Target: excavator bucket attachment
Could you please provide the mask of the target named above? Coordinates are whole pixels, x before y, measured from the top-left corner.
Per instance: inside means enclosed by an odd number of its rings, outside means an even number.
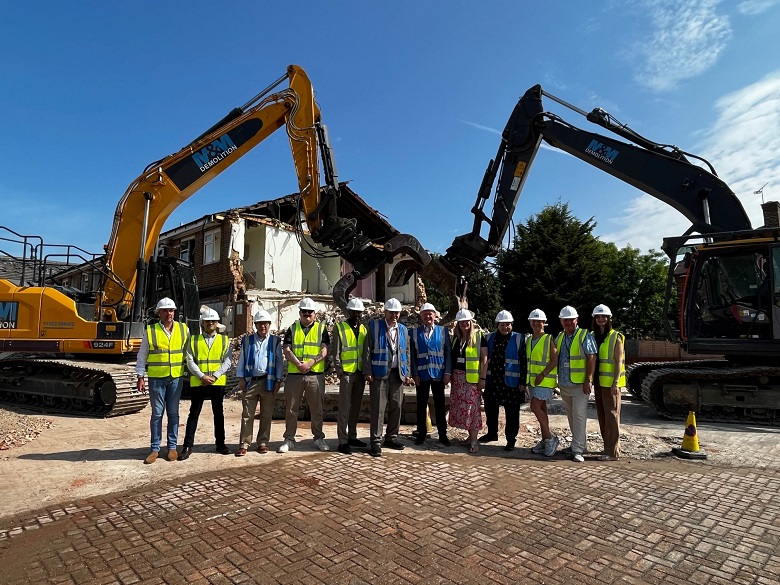
[[[382,250],[379,254],[367,254],[354,262],[352,258],[346,257],[354,266],[353,270],[342,277],[335,285],[333,291],[333,297],[338,306],[345,312],[350,292],[355,288],[358,280],[365,278],[384,265],[392,262],[395,257],[403,254],[410,257],[398,262],[389,281],[388,286],[399,286],[408,282],[414,273],[427,265],[431,260],[430,256],[417,239],[407,234],[398,234],[385,243]]]
[[[468,309],[468,302],[466,298],[467,283],[463,277],[456,276],[439,257],[430,261],[420,272],[420,276],[428,281],[440,292],[448,296],[450,300],[449,307],[447,313],[442,316],[442,323],[448,323],[453,322],[459,309]]]

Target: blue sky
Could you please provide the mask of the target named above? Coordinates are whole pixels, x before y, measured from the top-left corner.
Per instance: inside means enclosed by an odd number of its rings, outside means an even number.
[[[401,231],[415,235],[430,251],[443,252],[455,236],[471,230],[471,209],[487,163],[497,150],[500,133],[519,96],[535,84],[587,111],[598,105],[651,140],[673,144],[708,159],[739,197],[755,225],[761,225],[759,186],[767,199],[780,199],[780,0],[604,1],[600,2],[462,1],[327,2],[302,0],[292,3],[170,1],[166,2],[30,2],[5,5],[0,30],[0,135],[0,224],[26,235],[42,235],[47,243],[72,243],[96,252],[108,241],[115,206],[129,184],[148,164],[180,149],[229,111],[247,101],[296,62],[308,72],[333,141],[339,176]],[[537,158],[515,213],[515,224],[557,200],[568,202],[579,219],[595,218],[600,238],[642,249],[659,248],[663,236],[678,235],[689,226],[680,213],[564,153],[545,148]],[[296,192],[297,183],[286,135],[279,131],[182,205],[165,225],[168,229],[210,213]],[[545,107],[577,126],[601,131],[579,116],[547,100]]]

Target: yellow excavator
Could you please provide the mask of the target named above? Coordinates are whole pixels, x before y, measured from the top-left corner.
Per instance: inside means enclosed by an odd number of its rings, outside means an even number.
[[[156,257],[156,243],[167,218],[185,200],[277,130],[286,129],[298,178],[302,221],[298,229],[307,229],[315,243],[325,246],[350,262],[354,268],[333,288],[337,304],[346,307],[346,296],[356,283],[401,254],[409,255],[415,265],[424,265],[430,259],[415,238],[401,233],[380,247],[356,230],[356,219],[338,216],[339,189],[333,155],[309,77],[301,67],[291,64],[286,73],[244,105],[234,110],[181,150],[151,164],[130,185],[117,205],[111,235],[103,256],[92,255],[74,246],[46,246],[39,237],[24,236],[0,225],[0,242],[9,242],[22,250],[21,257],[0,250],[0,257],[16,267],[14,278],[0,278],[0,359],[0,399],[33,408],[105,416],[134,412],[143,408],[149,398],[137,392],[132,364],[157,300],[167,295],[179,306],[178,319],[197,332],[200,306],[193,267],[176,258]],[[100,286],[92,294],[57,284],[51,278],[54,265],[76,259],[86,263],[100,278]],[[326,184],[320,187],[321,173]],[[289,87],[278,88],[287,80]]]

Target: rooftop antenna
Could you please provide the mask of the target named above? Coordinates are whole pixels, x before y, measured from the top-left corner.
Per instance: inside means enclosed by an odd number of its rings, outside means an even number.
[[[753,192],[755,194],[760,194],[762,198],[762,206],[764,203],[763,190],[768,184],[768,182],[767,182],[759,189]]]

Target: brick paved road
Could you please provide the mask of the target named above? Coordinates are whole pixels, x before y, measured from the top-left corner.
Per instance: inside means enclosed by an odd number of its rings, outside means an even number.
[[[622,462],[609,464],[470,458],[424,455],[411,458],[391,453],[378,461],[362,455],[319,454],[217,473],[212,472],[123,494],[85,500],[25,517],[7,518],[0,525],[0,581],[7,583],[188,583],[194,585],[224,583],[613,583],[743,583],[772,584],[780,582],[780,475],[776,470],[720,469],[684,462]]]

